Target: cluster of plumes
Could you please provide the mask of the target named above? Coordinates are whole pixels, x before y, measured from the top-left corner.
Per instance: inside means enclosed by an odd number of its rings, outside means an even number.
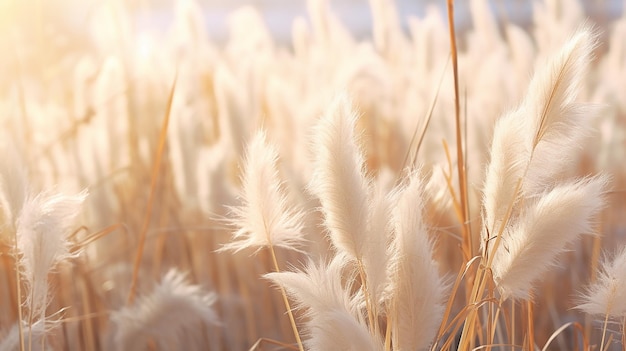
[[[304,344],[308,350],[384,350],[384,332],[378,324],[384,317],[391,330],[393,350],[425,350],[432,342],[442,318],[446,296],[446,285],[438,270],[438,265],[433,258],[433,243],[423,219],[424,195],[422,175],[417,171],[412,171],[395,187],[387,193],[367,175],[356,129],[357,116],[348,98],[340,94],[330,105],[318,122],[312,145],[314,168],[308,189],[319,201],[324,220],[323,225],[333,246],[333,256],[329,263],[311,261],[302,271],[269,273],[265,276],[283,287],[306,315]],[[274,245],[297,250],[297,244],[302,240],[296,224],[301,219],[285,214],[297,213],[285,208],[286,201],[276,178],[276,155],[273,147],[267,145],[262,131],[249,143],[244,167],[242,205],[233,209],[234,215],[232,223],[238,227],[234,234],[234,241],[225,247],[236,250]]]
[[[591,128],[597,109],[593,105],[576,102],[582,78],[595,46],[595,36],[589,28],[583,27],[577,31],[564,47],[537,70],[529,85],[527,95],[517,108],[507,113],[496,122],[491,150],[491,161],[487,169],[484,188],[484,224],[482,247],[486,257],[492,256],[491,261],[494,278],[502,294],[507,297],[529,298],[533,283],[543,275],[563,250],[581,234],[594,234],[593,220],[603,207],[607,181],[605,176],[588,177],[581,179],[570,179],[575,158],[585,135]]]
[[[307,347],[315,351],[330,348],[382,350],[384,346],[377,321],[384,316],[391,329],[393,350],[424,349],[430,345],[443,314],[446,289],[432,257],[433,247],[422,219],[423,191],[419,172],[410,171],[404,180],[386,196],[375,196],[381,193],[365,173],[364,157],[359,149],[354,129],[356,119],[345,96],[334,101],[318,123],[312,149],[315,153],[313,171],[308,189],[319,200],[328,236],[334,247],[335,255],[330,264],[310,264],[301,272],[270,273],[266,276],[281,285],[306,313]],[[482,233],[483,258],[492,270],[495,283],[503,298],[529,299],[534,285],[556,261],[559,255],[582,234],[594,234],[594,220],[604,206],[608,180],[605,175],[571,178],[579,146],[583,143],[598,111],[597,105],[576,102],[578,93],[597,40],[591,28],[584,26],[579,29],[556,54],[548,58],[534,74],[525,97],[518,107],[507,113],[496,122],[484,187],[484,229]],[[273,240],[259,223],[273,223],[271,216],[248,223],[244,215],[246,207],[236,208],[238,229],[235,238],[246,232],[252,245],[254,235],[263,234],[266,239],[256,245],[272,245]],[[613,283],[611,292],[605,292],[610,267],[601,282],[590,290],[588,299],[604,294],[597,304],[587,303],[580,307],[596,314],[601,305],[607,314],[619,293]],[[248,178],[255,173],[248,156],[244,184],[245,194],[255,196],[263,188],[250,191]],[[269,170],[274,168],[276,157],[272,147],[268,155],[257,158],[268,161]],[[243,197],[244,203],[265,203],[258,198]],[[248,155],[259,149],[254,138],[248,149]],[[275,242],[289,248],[285,238]],[[355,335],[353,339],[342,339],[340,335]],[[294,239],[300,241],[299,231],[294,231]],[[245,230],[252,226],[258,231]]]
[[[268,285],[281,285],[302,313],[297,321],[307,349],[402,350],[427,349],[431,343],[452,329],[466,285],[454,292],[446,282],[460,270],[459,229],[453,194],[459,194],[455,164],[455,147],[454,105],[447,25],[442,8],[428,7],[422,18],[407,18],[406,31],[391,1],[373,0],[373,39],[358,40],[336,17],[328,0],[307,0],[308,17],[294,20],[289,46],[274,41],[258,10],[248,7],[235,11],[229,21],[230,38],[221,48],[206,35],[201,6],[193,0],[177,0],[172,28],[163,36],[138,33],[121,1],[107,1],[93,8],[85,33],[89,48],[77,47],[62,57],[37,57],[51,67],[6,71],[11,87],[0,81],[0,118],[4,139],[15,142],[15,149],[2,154],[2,228],[0,238],[0,311],[0,350],[19,348],[20,334],[33,348],[102,349],[180,348],[247,349],[261,337],[292,340],[284,309]],[[626,103],[625,17],[611,22],[601,40],[587,26],[577,30],[585,14],[579,2],[566,0],[547,0],[532,5],[532,26],[527,30],[510,21],[498,22],[487,0],[467,1],[472,27],[459,31],[459,67],[471,228],[503,298],[538,298],[545,306],[556,307],[537,287],[564,250],[576,248],[567,263],[581,271],[589,265],[590,249],[573,246],[582,235],[599,232],[595,224],[612,188],[621,189],[626,178],[623,170]],[[152,218],[148,224],[145,254],[139,264],[141,294],[132,304],[127,301],[137,237],[144,217],[160,123],[174,75],[177,79]],[[596,281],[584,291],[580,308],[589,313],[617,319],[624,317],[622,253],[604,261]],[[616,246],[622,218],[613,215],[603,228],[602,246]],[[277,248],[277,266],[296,268],[268,274],[265,248]],[[560,298],[558,311],[564,319],[574,317],[569,300]],[[574,295],[575,288],[564,285],[561,295]],[[604,104],[602,111],[578,100]],[[426,130],[418,151],[414,141]],[[24,161],[29,177],[13,158]],[[39,52],[17,48],[21,56]],[[520,105],[499,117],[516,100]],[[441,319],[447,302],[451,314]],[[595,49],[596,64],[588,65]],[[609,45],[597,50],[598,40]],[[21,302],[14,297],[21,286]],[[14,56],[2,55],[0,64]],[[179,272],[189,272],[190,283]]]
[[[4,167],[0,171],[0,198],[5,230],[13,233],[15,242],[13,255],[19,276],[18,280],[23,287],[18,297],[22,302],[19,307],[21,319],[3,334],[0,350],[7,351],[26,349],[31,350],[42,350],[54,349],[47,345],[47,334],[57,332],[63,320],[63,312],[68,306],[49,314],[47,310],[50,302],[51,289],[48,277],[61,262],[78,256],[83,248],[71,238],[77,229],[75,222],[88,195],[86,190],[74,195],[68,195],[52,191],[32,192],[26,171],[7,147]],[[211,307],[217,296],[203,292],[202,287],[188,284],[183,274],[171,269],[149,296],[142,297],[136,304],[112,312],[111,320],[117,328],[114,338],[115,348],[119,350],[138,350],[154,342],[162,349],[176,348],[182,345],[195,345],[188,338],[194,339],[196,345],[203,345],[207,342],[202,337],[198,323],[217,324],[219,319]]]

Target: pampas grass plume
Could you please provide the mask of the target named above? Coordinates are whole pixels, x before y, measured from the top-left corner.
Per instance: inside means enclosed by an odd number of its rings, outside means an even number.
[[[551,57],[544,65],[540,65],[529,85],[522,109],[527,130],[527,136],[532,151],[530,163],[522,189],[525,194],[532,195],[543,191],[551,180],[570,169],[585,137],[599,111],[598,106],[588,103],[577,103],[576,99],[581,89],[582,81],[596,45],[596,35],[590,27],[582,26],[565,44],[557,54]]]
[[[358,300],[352,299],[349,293],[355,273],[347,273],[347,284],[344,288],[342,284],[343,271],[350,271],[347,265],[348,261],[345,256],[340,254],[336,256],[329,264],[317,264],[310,262],[302,272],[291,272],[269,273],[264,276],[284,288],[289,296],[297,302],[297,308],[305,311],[307,320],[305,326],[308,337],[303,341],[308,350],[351,350],[355,351],[366,350],[382,350],[382,342],[369,334],[367,326],[359,314]]]
[[[550,58],[534,75],[531,81],[525,98],[520,105],[497,121],[491,147],[491,161],[486,171],[483,202],[486,226],[492,236],[497,234],[511,202],[516,203],[521,196],[533,196],[543,192],[552,185],[552,180],[569,168],[595,113],[593,104],[575,103],[584,71],[588,64],[595,45],[595,36],[589,27],[582,26],[555,56]],[[522,179],[521,190],[515,194],[517,183]]]
[[[183,338],[190,336],[197,337],[200,343],[201,330],[199,323],[210,324],[218,324],[218,318],[212,307],[218,297],[213,293],[206,293],[200,286],[189,284],[184,273],[171,269],[166,274],[158,285],[149,294],[139,298],[133,305],[125,307],[112,313],[111,318],[116,327],[114,339],[117,350],[140,350],[152,341],[158,345],[160,350],[174,349],[177,345],[190,344],[183,342]]]
[[[504,220],[511,201],[517,202],[518,194],[515,194],[517,183],[523,176],[528,162],[530,151],[524,140],[524,130],[520,122],[522,116],[514,112],[505,115],[497,121],[494,131],[491,149],[491,159],[486,172],[483,194],[484,220],[491,236],[496,235],[500,228],[500,222]],[[482,240],[483,250],[486,240]]]
[[[361,260],[367,241],[363,239],[368,229],[369,201],[370,185],[365,175],[364,164],[364,158],[357,144],[355,132],[356,115],[353,111],[349,100],[344,94],[336,97],[318,123],[314,142],[315,160],[315,169],[309,187],[310,191],[318,197],[321,203],[325,221],[325,225],[329,231],[331,241],[335,248],[354,260]]]
[[[589,61],[595,45],[595,36],[589,27],[583,26],[573,36],[546,64],[540,67],[531,80],[527,94],[520,106],[503,117],[496,124],[491,150],[491,161],[487,169],[483,198],[485,227],[482,244],[485,252],[488,243],[500,233],[502,221],[507,221],[500,245],[493,245],[487,255],[493,255],[492,269],[494,278],[503,297],[529,298],[533,282],[553,264],[556,256],[580,234],[591,232],[592,219],[604,205],[604,194],[607,182],[607,177],[599,176],[576,181],[560,182],[574,158],[594,113],[594,105],[575,102],[582,80],[581,76]]]
[[[22,328],[22,332],[25,339],[31,336],[33,340],[32,345],[32,351],[43,351],[41,342],[49,331],[59,324],[55,322],[50,323],[41,320],[34,323],[29,327],[27,323],[23,323]],[[19,326],[16,322],[4,335],[1,339],[0,346],[0,351],[16,351],[20,350],[20,337],[19,332],[20,330]]]
[[[70,233],[74,220],[77,216],[87,195],[86,190],[76,195],[68,195],[48,193],[44,192],[34,196],[27,196],[19,213],[16,221],[17,235],[17,246],[20,256],[19,263],[20,271],[30,291],[26,296],[26,302],[30,309],[32,314],[44,316],[48,292],[48,273],[60,261],[71,256],[69,251],[70,243],[67,237]]]
[[[422,181],[418,172],[412,172],[406,182],[396,189],[398,202],[392,217],[395,235],[391,255],[391,267],[392,281],[389,291],[391,300],[393,344],[396,351],[411,350],[426,350],[433,340],[443,316],[447,285],[439,275],[437,262],[432,258],[433,244],[429,238],[426,226],[423,220],[423,188]]]
[[[283,192],[279,178],[277,168],[278,153],[274,147],[267,143],[265,133],[261,131],[256,134],[248,145],[242,180],[243,188],[240,197],[243,205],[231,207],[233,218],[229,221],[238,228],[233,235],[234,241],[225,245],[221,250],[231,250],[238,251],[248,248],[255,248],[259,251],[262,247],[275,246],[297,250],[298,246],[303,243],[304,239],[302,231],[303,216],[302,212],[294,210],[288,208],[286,196]]]
[[[494,278],[503,296],[526,299],[529,295],[533,282],[539,279],[548,268],[553,265],[558,254],[564,251],[567,245],[575,240],[581,234],[593,234],[593,219],[604,206],[604,196],[608,181],[606,176],[597,176],[573,182],[561,184],[544,194],[533,204],[529,205],[516,223],[508,228],[503,235],[502,242],[495,255],[492,267]]]
[[[591,315],[607,315],[614,318],[621,318],[626,316],[626,248],[622,248],[620,252],[611,260],[605,258],[602,264],[602,268],[595,283],[591,284],[583,294],[580,303],[577,308]]]

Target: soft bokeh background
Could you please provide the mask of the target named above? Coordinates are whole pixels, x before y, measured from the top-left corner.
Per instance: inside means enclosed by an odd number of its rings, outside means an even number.
[[[0,0],[0,127],[18,147],[17,157],[30,168],[34,188],[74,192],[90,189],[79,239],[114,225],[114,231],[87,246],[79,261],[60,268],[51,313],[71,305],[58,344],[72,350],[108,349],[113,330],[108,313],[124,307],[138,237],[143,223],[158,136],[175,70],[179,74],[168,137],[141,272],[140,287],[147,292],[169,266],[189,272],[193,281],[220,295],[216,308],[225,328],[206,327],[215,350],[247,350],[260,336],[292,343],[292,337],[279,294],[260,276],[272,270],[267,252],[231,254],[214,252],[230,239],[231,230],[214,219],[227,214],[224,205],[234,205],[243,147],[251,132],[263,124],[279,147],[282,166],[295,202],[308,211],[311,246],[308,253],[315,258],[328,252],[315,207],[305,189],[311,163],[305,155],[311,125],[325,108],[332,88],[347,86],[361,113],[369,169],[385,182],[400,171],[412,134],[426,114],[443,72],[447,72],[419,160],[427,171],[433,170],[431,216],[440,238],[442,267],[456,274],[459,266],[458,243],[453,239],[460,231],[443,177],[447,164],[441,141],[455,142],[452,114],[454,101],[450,69],[444,70],[449,50],[444,1],[395,1],[398,22],[381,14],[381,24],[398,23],[405,33],[396,43],[372,42],[372,17],[369,1],[329,0],[332,11],[322,22],[334,26],[327,33],[311,22],[306,1],[292,0],[240,1],[181,1],[61,0]],[[610,55],[600,52],[580,98],[608,107],[597,123],[602,135],[580,151],[579,176],[604,171],[614,176],[614,193],[603,223],[602,245],[588,237],[570,253],[564,265],[546,278],[546,284],[538,287],[537,339],[542,341],[567,321],[585,319],[574,312],[569,298],[585,283],[600,252],[591,249],[620,247],[626,234],[621,197],[626,179],[623,169],[626,113],[624,51],[626,27],[622,18],[623,3],[619,0],[573,2],[553,0],[535,13],[536,28],[531,28],[531,1],[488,1],[501,26],[505,19],[529,31],[514,28],[510,42],[488,23],[473,30],[467,0],[457,1],[456,17],[461,48],[460,73],[466,100],[470,178],[474,208],[472,225],[480,226],[480,191],[493,121],[523,96],[537,57],[545,56],[558,47],[588,15],[602,32],[601,47],[611,46]],[[10,244],[5,234],[1,282],[0,331],[7,329],[17,318]],[[279,252],[281,267],[299,267],[306,258],[289,252]],[[242,5],[259,11],[238,11]],[[587,330],[597,331],[587,319]]]
[[[0,5],[0,30],[6,31],[17,22],[22,22],[22,28],[35,32],[39,29],[49,34],[50,30],[71,30],[75,36],[85,35],[84,30],[94,12],[100,7],[114,3],[123,4],[131,13],[134,20],[133,26],[140,30],[164,31],[173,19],[173,0],[129,0],[125,1],[81,0],[55,0],[51,1],[39,0],[1,0]],[[306,1],[302,0],[203,0],[198,2],[202,10],[208,35],[216,41],[224,41],[227,35],[228,15],[241,6],[252,6],[260,11],[274,38],[285,41],[289,39],[293,20],[298,16],[307,17]],[[330,4],[333,11],[356,36],[365,36],[370,34],[372,18],[368,0],[331,0]],[[534,1],[516,0],[490,0],[490,6],[499,18],[505,18],[517,24],[526,25],[530,22],[531,11]],[[618,17],[622,12],[623,0],[585,0],[580,2],[590,17],[599,21]],[[398,0],[392,2],[396,5],[401,22],[405,25],[407,16],[423,17],[427,8],[435,6],[445,11],[445,1],[427,0]],[[472,24],[468,13],[467,1],[456,1],[457,26],[464,29]],[[46,22],[44,26],[36,24],[42,20]]]

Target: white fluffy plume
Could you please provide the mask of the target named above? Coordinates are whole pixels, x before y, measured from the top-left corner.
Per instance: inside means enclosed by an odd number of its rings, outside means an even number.
[[[29,335],[32,337],[32,341],[31,345],[33,351],[43,351],[42,344],[47,333],[52,329],[59,325],[59,323],[53,322],[52,323],[39,320],[29,327],[28,323],[22,323],[22,332],[24,339],[28,339]],[[0,351],[20,351],[20,329],[18,324],[16,323],[1,337],[0,346]],[[48,350],[49,348],[44,349]]]
[[[309,188],[320,200],[325,220],[325,224],[329,231],[331,241],[338,251],[346,254],[351,259],[361,261],[367,242],[364,237],[368,229],[369,201],[370,185],[365,175],[363,155],[357,144],[355,129],[356,116],[348,99],[343,94],[336,98],[318,123],[314,144],[315,160],[315,170]]]
[[[427,229],[423,220],[423,189],[422,182],[418,173],[414,172],[398,190],[398,201],[392,218],[394,225],[394,239],[391,260],[392,281],[390,286],[392,334],[394,350],[426,350],[433,340],[442,318],[444,312],[447,286],[439,274],[438,265],[432,257],[433,245],[428,235]]]
[[[76,195],[68,195],[48,193],[43,192],[35,196],[27,196],[19,213],[16,220],[17,238],[17,246],[20,257],[19,268],[22,276],[27,284],[26,304],[35,316],[39,315],[43,317],[47,306],[48,288],[48,273],[60,261],[70,256],[69,249],[70,244],[67,237],[70,233],[75,219],[79,213],[87,192],[83,192]]]
[[[141,297],[132,305],[121,309],[112,313],[111,318],[116,327],[114,339],[117,350],[143,350],[149,342],[154,342],[160,350],[165,350],[175,348],[180,345],[191,345],[193,341],[202,342],[201,338],[203,325],[218,324],[218,318],[212,307],[217,298],[215,294],[205,292],[199,285],[192,285],[187,282],[184,274],[172,268],[150,294]],[[191,337],[194,340],[183,340]]]
[[[287,292],[297,303],[297,308],[305,310],[307,319],[305,324],[307,336],[304,342],[308,350],[321,350],[382,351],[382,342],[369,334],[367,326],[360,315],[358,306],[350,296],[351,283],[354,274],[347,274],[348,285],[344,287],[342,283],[342,273],[345,269],[346,258],[339,254],[328,264],[319,264],[309,263],[303,272],[292,272],[270,273],[264,276],[285,288]]]
[[[314,174],[309,185],[310,191],[318,197],[321,204],[326,226],[333,245],[339,253],[359,266],[364,292],[359,296],[365,300],[371,323],[375,323],[378,305],[387,279],[385,277],[388,258],[386,252],[389,227],[389,202],[382,190],[373,186],[365,171],[364,156],[359,147],[355,130],[357,117],[348,98],[344,95],[338,95],[318,123],[314,142],[315,158]]]
[[[581,104],[575,102],[583,75],[595,46],[595,36],[588,27],[581,27],[556,55],[540,66],[529,85],[525,99],[518,107],[498,120],[495,126],[490,155],[491,161],[486,171],[483,202],[485,223],[492,237],[497,233],[511,203],[516,204],[521,196],[530,197],[543,192],[552,184],[554,179],[570,169],[577,154],[576,149],[580,148],[585,132],[589,130],[595,113],[595,107],[590,104]],[[521,180],[520,191],[514,194],[517,184]]]
[[[491,161],[487,169],[483,196],[484,224],[482,248],[493,260],[491,268],[500,292],[507,297],[528,298],[534,281],[554,263],[555,256],[582,233],[592,233],[592,218],[603,208],[607,181],[606,177],[596,177],[575,181],[565,180],[575,161],[583,140],[596,112],[596,106],[575,102],[583,75],[591,56],[597,40],[589,27],[582,26],[560,50],[538,69],[530,83],[526,96],[518,108],[508,113],[496,123],[491,149]],[[503,228],[501,241],[496,239]]]
[[[523,192],[529,196],[543,191],[550,181],[571,168],[586,133],[591,127],[598,110],[597,106],[589,103],[577,103],[576,99],[580,90],[582,81],[592,57],[592,53],[596,45],[596,36],[589,27],[583,26],[571,38],[545,65],[541,65],[531,80],[523,106],[524,116],[523,121],[527,123],[527,136],[531,142],[531,158],[526,177],[523,184]]]
[[[602,267],[596,282],[589,286],[583,294],[581,304],[577,308],[591,315],[602,316],[608,316],[619,319],[626,316],[626,248],[622,248],[615,256],[612,260],[605,258],[602,264]]]
[[[604,207],[604,195],[607,182],[606,177],[599,176],[570,183],[561,184],[544,194],[533,203],[528,205],[515,223],[507,228],[503,235],[502,242],[495,255],[492,266],[494,279],[503,295],[518,298],[527,298],[533,282],[539,279],[544,272],[554,263],[556,257],[572,242],[581,234],[593,234],[593,217]]]
[[[248,146],[246,155],[242,181],[243,188],[240,197],[242,205],[230,208],[234,217],[229,221],[238,228],[234,234],[234,241],[225,245],[221,250],[233,250],[237,251],[247,248],[260,248],[271,245],[292,249],[296,249],[304,240],[302,230],[303,216],[301,212],[287,208],[287,199],[281,187],[277,169],[278,154],[275,148],[267,143],[265,133],[260,130],[253,138]]]

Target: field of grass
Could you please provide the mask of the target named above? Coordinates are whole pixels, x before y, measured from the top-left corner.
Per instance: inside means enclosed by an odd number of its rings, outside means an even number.
[[[134,22],[137,4],[118,0],[99,1],[80,22],[81,31],[65,28],[48,6],[29,0],[25,7],[12,0],[0,5],[0,350],[357,350],[626,350],[626,168],[626,18],[588,18],[585,8],[576,0],[544,0],[533,4],[532,21],[522,28],[494,13],[487,0],[467,0],[472,27],[456,30],[454,0],[428,9],[424,17],[406,19],[406,29],[392,1],[369,0],[373,16],[371,37],[357,39],[331,10],[328,0],[307,0],[308,17],[294,20],[290,43],[275,41],[256,8],[243,6],[230,16],[228,41],[218,44],[209,37],[199,5],[192,0],[173,1],[174,20],[163,35],[138,29]]]

